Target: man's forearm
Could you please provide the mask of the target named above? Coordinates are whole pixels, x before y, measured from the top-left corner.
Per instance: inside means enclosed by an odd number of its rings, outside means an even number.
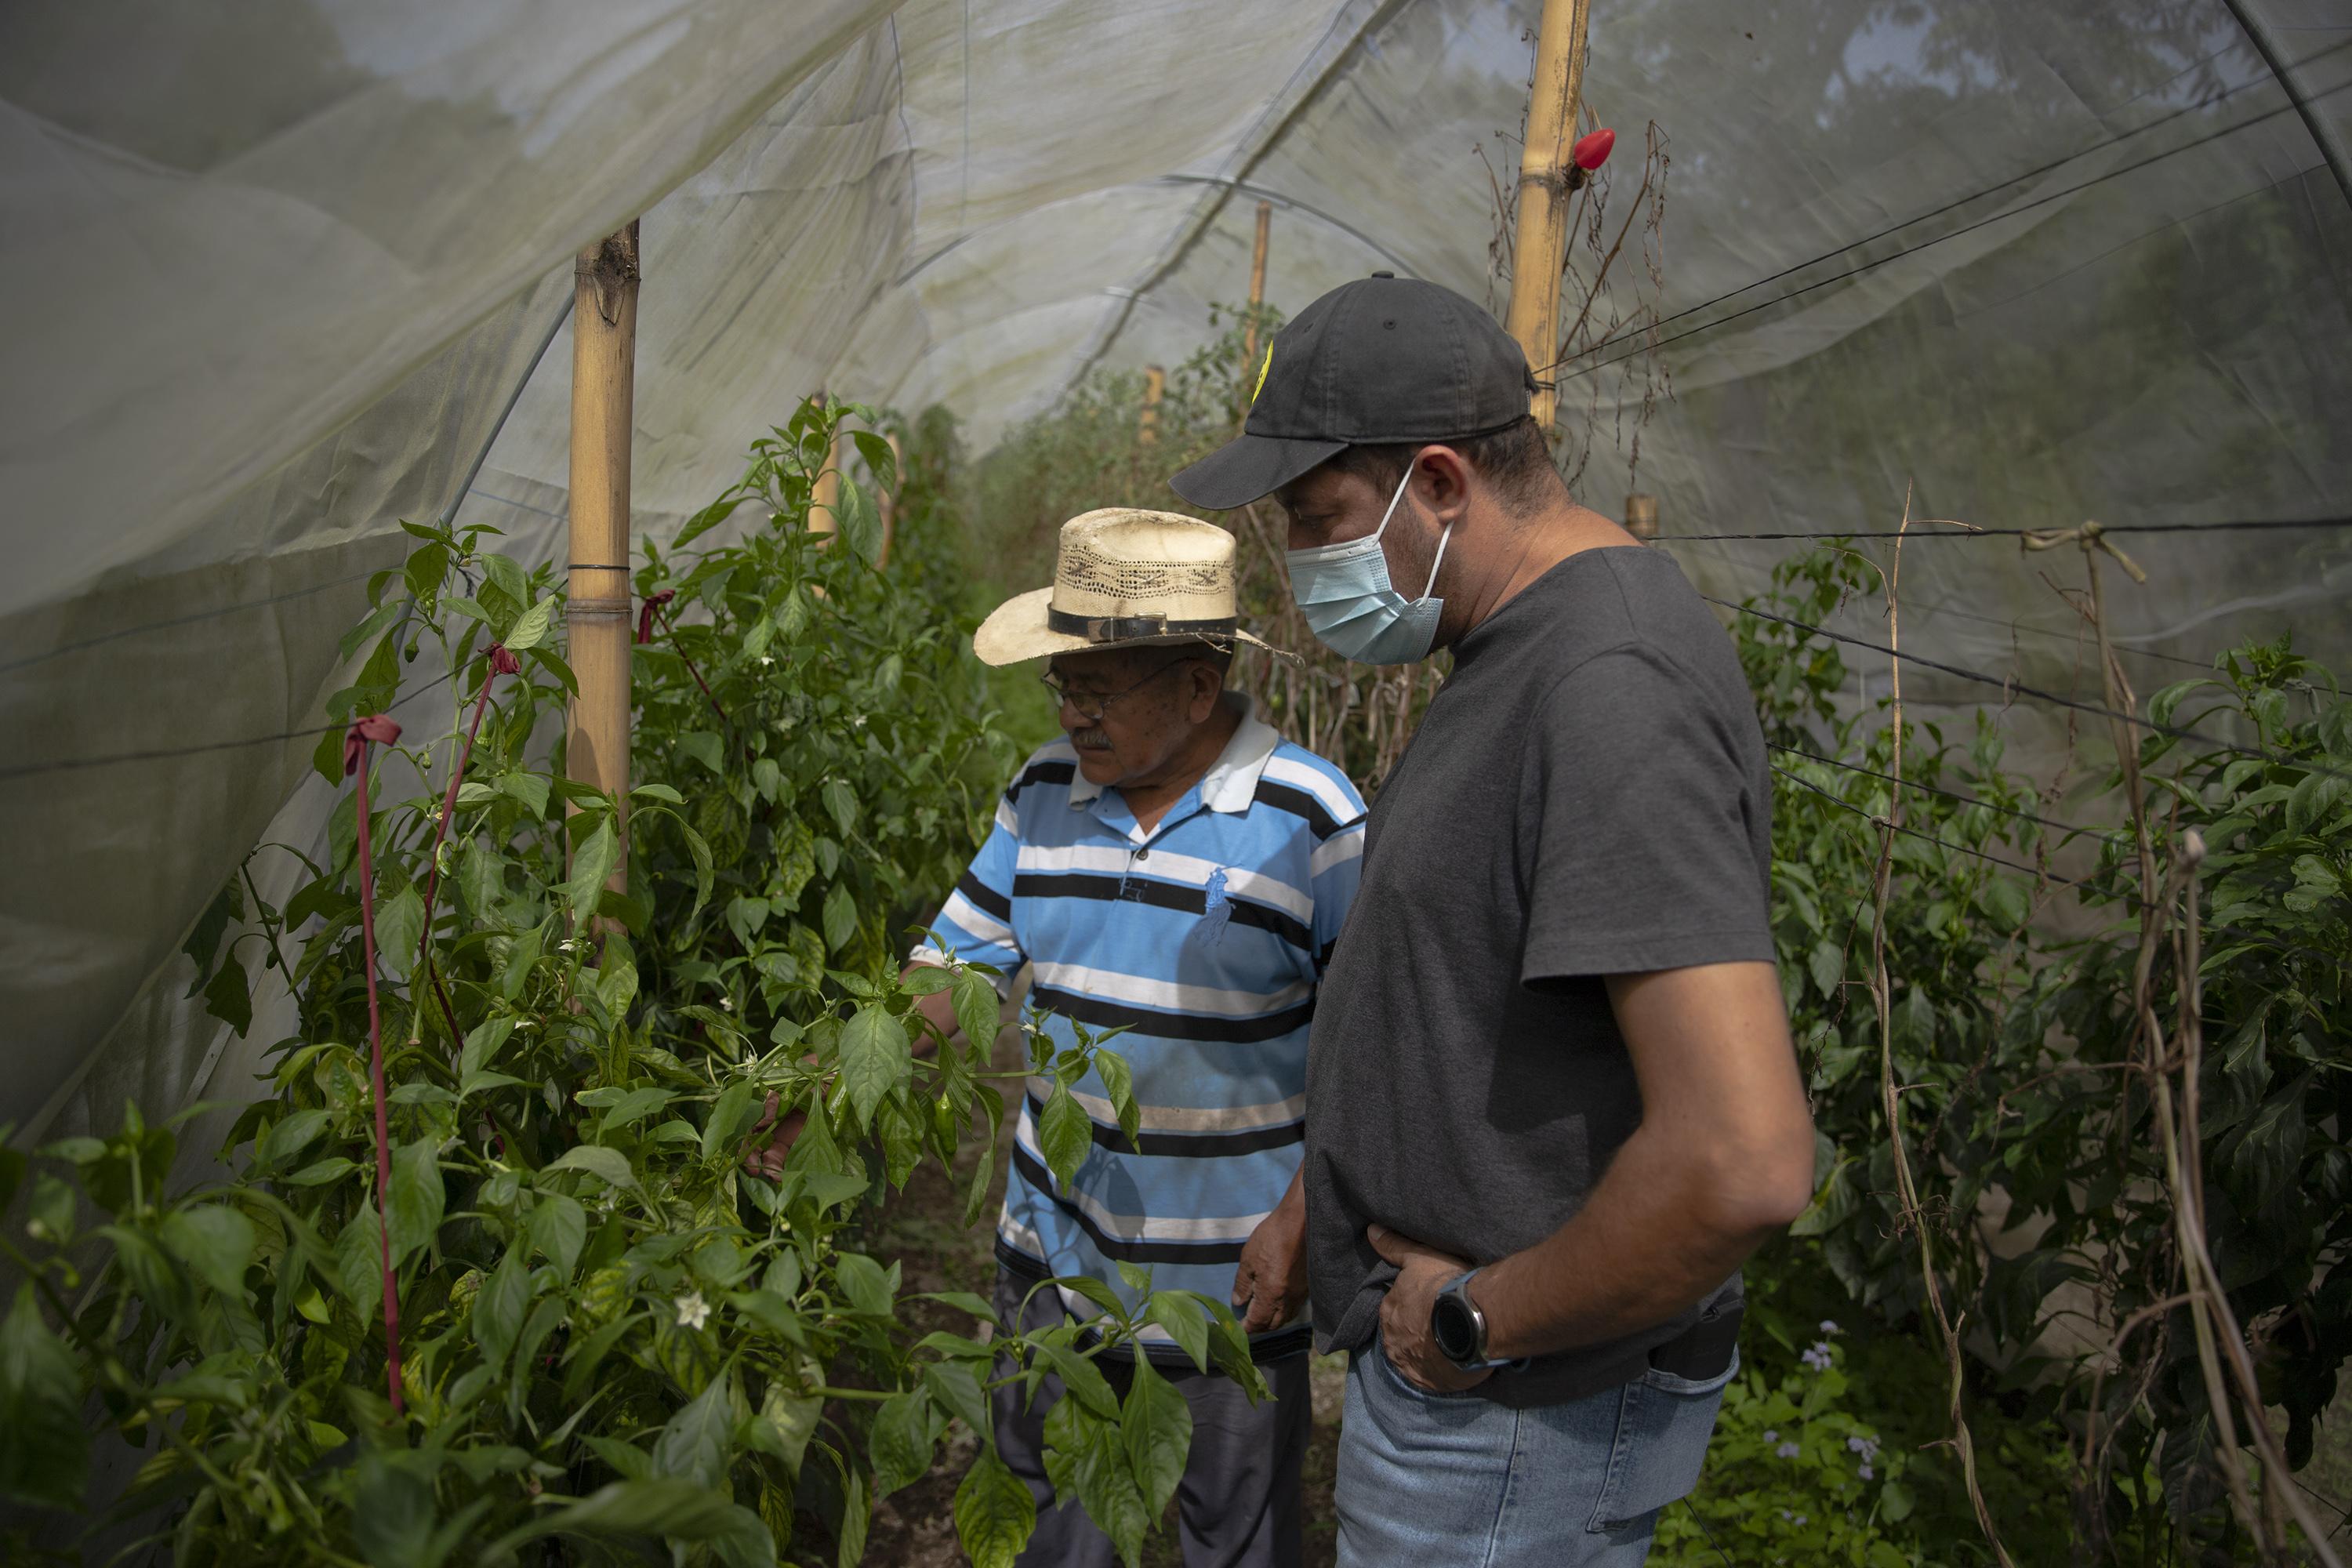
[[[1604,1342],[1655,1326],[1696,1303],[1730,1276],[1777,1226],[1721,1211],[1715,1181],[1685,1149],[1665,1147],[1667,1140],[1644,1127],[1626,1142],[1581,1210],[1550,1237],[1478,1272],[1470,1294],[1488,1321],[1488,1354],[1498,1361],[1546,1354]]]

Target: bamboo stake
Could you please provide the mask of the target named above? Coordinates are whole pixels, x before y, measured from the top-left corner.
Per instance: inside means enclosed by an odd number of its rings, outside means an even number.
[[[1658,500],[1655,495],[1643,492],[1633,492],[1626,495],[1623,525],[1628,532],[1637,539],[1646,542],[1656,539],[1659,526]]]
[[[1248,294],[1248,313],[1243,346],[1241,370],[1244,389],[1255,384],[1259,327],[1259,311],[1264,302],[1273,203],[1262,199],[1256,206],[1255,244]],[[1249,396],[1245,390],[1244,403]]]
[[[1160,405],[1165,390],[1165,372],[1161,366],[1154,364],[1146,367],[1142,404],[1139,411],[1137,440],[1139,446],[1148,447],[1157,445]]]
[[[639,279],[639,226],[635,222],[581,251],[575,264],[574,350],[571,417],[568,656],[580,687],[568,715],[566,759],[569,775],[625,803],[630,779],[631,601],[629,593],[631,438],[633,425],[635,336]],[[625,832],[620,832],[623,849],[606,886],[625,892]]]
[[[1588,0],[1545,0],[1538,29],[1537,57],[1517,186],[1510,296],[1506,313],[1506,330],[1520,344],[1530,366],[1549,366],[1556,359],[1559,298],[1565,259],[1571,143],[1587,55]],[[1541,375],[1530,408],[1539,426],[1549,431],[1556,421],[1557,390]]]

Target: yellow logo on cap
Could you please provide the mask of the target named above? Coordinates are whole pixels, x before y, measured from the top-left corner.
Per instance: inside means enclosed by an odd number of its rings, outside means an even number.
[[[1270,370],[1273,344],[1269,341],[1253,389],[1250,401],[1253,407],[1262,389]]]

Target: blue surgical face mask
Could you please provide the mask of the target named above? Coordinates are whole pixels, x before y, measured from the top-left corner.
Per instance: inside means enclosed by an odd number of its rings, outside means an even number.
[[[1409,468],[1374,533],[1354,541],[1286,552],[1292,589],[1308,626],[1322,642],[1349,660],[1391,666],[1416,662],[1429,654],[1444,601],[1431,595],[1453,525],[1445,526],[1423,595],[1408,602],[1391,584],[1381,541],[1411,480]]]

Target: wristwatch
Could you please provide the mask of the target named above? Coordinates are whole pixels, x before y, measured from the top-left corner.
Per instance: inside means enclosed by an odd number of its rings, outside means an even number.
[[[1454,1279],[1435,1297],[1431,1312],[1431,1333],[1436,1347],[1456,1366],[1465,1372],[1485,1371],[1491,1363],[1487,1355],[1488,1321],[1471,1297],[1468,1287],[1479,1270],[1473,1269]]]

